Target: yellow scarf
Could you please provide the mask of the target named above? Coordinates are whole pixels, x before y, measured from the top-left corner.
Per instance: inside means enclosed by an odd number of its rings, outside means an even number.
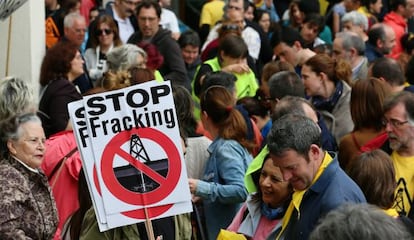
[[[294,208],[297,210],[298,214],[298,218],[300,218],[300,213],[299,208],[304,195],[308,189],[304,189],[306,190],[295,190],[292,196],[292,199],[285,214],[283,218],[282,229],[276,238],[276,239],[280,239],[290,220]],[[327,167],[333,160],[331,156],[326,152],[323,160],[312,182],[311,186],[317,181]]]
[[[395,210],[397,209],[392,208],[388,208],[390,209],[383,210],[386,214],[392,217],[398,217],[399,215],[397,211]]]

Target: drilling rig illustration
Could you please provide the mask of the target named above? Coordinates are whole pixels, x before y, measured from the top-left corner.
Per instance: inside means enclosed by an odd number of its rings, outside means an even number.
[[[130,164],[123,166],[114,168],[115,174],[120,184],[125,188],[131,191],[136,192],[142,193],[149,192],[159,187],[161,185],[149,177],[145,173],[141,171]],[[168,160],[166,157],[165,159],[151,160],[145,147],[142,142],[140,137],[136,134],[132,134],[129,143],[130,148],[129,153],[135,160],[140,161],[159,174],[165,178],[168,173]]]

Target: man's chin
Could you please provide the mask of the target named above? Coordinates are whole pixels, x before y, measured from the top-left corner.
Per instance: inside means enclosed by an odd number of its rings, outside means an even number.
[[[394,142],[390,140],[389,145],[392,150],[396,151],[400,149],[401,148],[401,144],[399,142],[395,142],[394,140]]]

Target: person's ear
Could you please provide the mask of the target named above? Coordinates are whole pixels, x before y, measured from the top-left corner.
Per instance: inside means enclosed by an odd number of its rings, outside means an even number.
[[[223,56],[225,55],[223,50],[221,50],[220,52],[219,50],[218,56],[220,60],[223,60]]]
[[[8,140],[7,143],[7,147],[10,153],[14,155],[18,152],[17,151],[12,140]]]
[[[207,112],[206,111],[202,111],[201,116],[202,117],[206,119],[209,117]]]
[[[299,41],[295,41],[293,45],[293,48],[294,46],[297,50],[301,50],[302,48],[301,43]]]
[[[381,48],[385,45],[384,44],[382,40],[381,39],[377,39],[376,43],[376,47]]]
[[[311,161],[320,159],[320,154],[321,156],[322,152],[320,148],[320,147],[315,144],[311,144],[309,152],[309,157]]]
[[[350,48],[349,52],[351,53],[351,57],[354,57],[358,55],[358,53],[356,49],[354,48]]]
[[[251,115],[250,117],[256,124],[258,121],[258,117],[255,115]]]
[[[320,72],[319,75],[320,76],[322,80],[328,80],[328,79],[327,75],[323,72]]]

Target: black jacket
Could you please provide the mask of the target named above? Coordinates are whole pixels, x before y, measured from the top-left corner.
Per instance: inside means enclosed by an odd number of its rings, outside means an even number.
[[[185,87],[189,90],[191,90],[191,86],[190,79],[188,79],[186,67],[182,55],[181,50],[178,44],[171,36],[171,32],[168,30],[162,29],[160,25],[159,31],[155,34],[151,40],[151,43],[155,45],[160,53],[164,58],[164,61],[160,69],[158,69],[163,76],[165,80],[171,80],[173,84],[177,84]],[[140,31],[137,31],[129,38],[128,43],[137,44],[143,40],[143,37]]]

